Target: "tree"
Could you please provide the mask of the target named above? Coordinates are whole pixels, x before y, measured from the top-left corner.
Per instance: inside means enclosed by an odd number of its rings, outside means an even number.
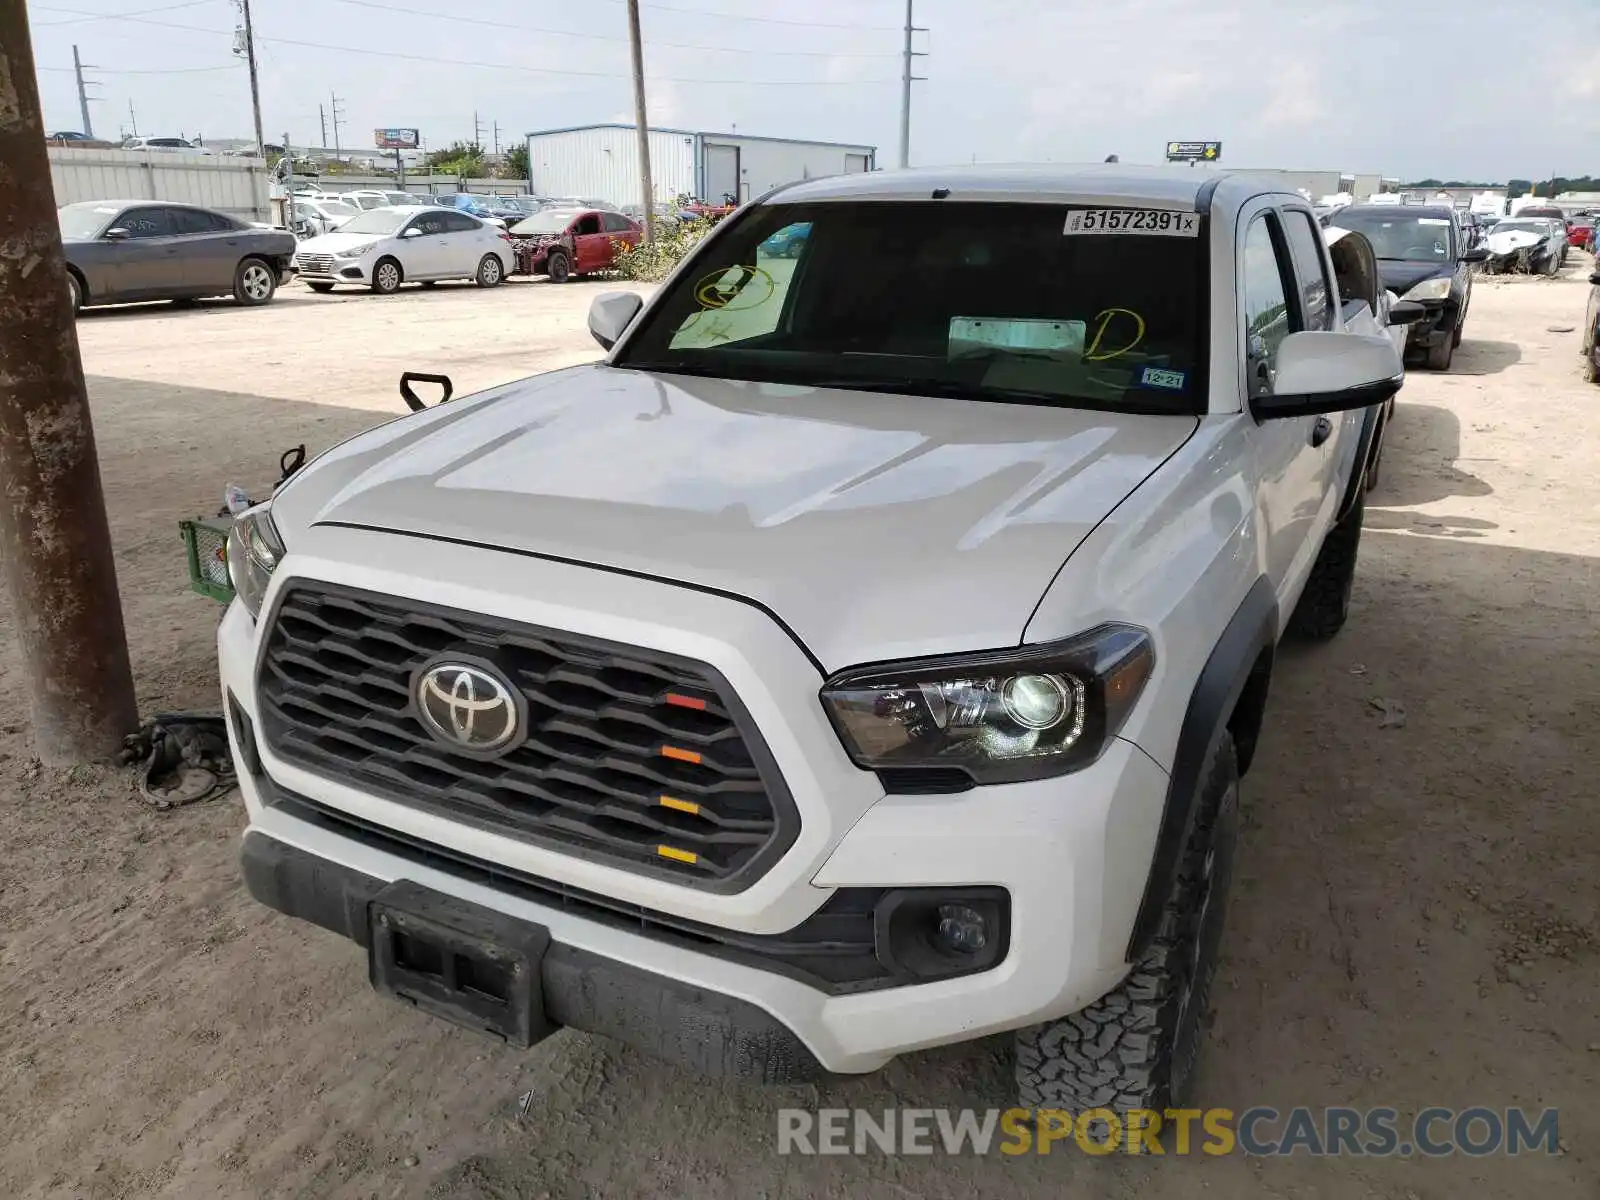
[[[444,149],[430,152],[427,157],[427,165],[440,172],[465,177],[475,177],[481,175],[484,155],[484,149],[479,143],[459,141]]]
[[[505,177],[525,180],[530,178],[529,163],[529,154],[527,144],[523,143],[510,149],[505,156],[505,164],[504,169]]]

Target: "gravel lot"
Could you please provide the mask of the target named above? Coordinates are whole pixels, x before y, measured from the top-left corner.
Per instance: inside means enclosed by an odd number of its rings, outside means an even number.
[[[1256,766],[1245,785],[1243,835],[1211,1033],[1194,1102],[1221,1106],[1559,1106],[1564,1154],[1513,1159],[1335,1160],[1000,1158],[778,1157],[775,1110],[787,1106],[1005,1106],[1009,1075],[1006,1038],[909,1057],[876,1076],[803,1089],[757,1090],[692,1076],[619,1047],[569,1032],[515,1054],[375,997],[354,946],[254,906],[236,879],[240,806],[231,798],[161,816],[142,807],[125,772],[49,773],[30,761],[7,613],[0,618],[0,1113],[0,1196],[591,1197],[1190,1197],[1447,1198],[1600,1196],[1599,1048],[1600,844],[1596,565],[1600,558],[1600,390],[1581,384],[1576,346],[1589,260],[1577,254],[1562,279],[1479,280],[1464,344],[1449,375],[1412,374],[1368,515],[1352,621],[1334,644],[1282,655]],[[268,310],[157,307],[89,313],[79,322],[143,710],[215,708],[214,605],[188,592],[174,522],[218,505],[224,481],[270,485],[280,450],[302,440],[315,450],[403,410],[394,386],[402,368],[449,372],[461,393],[595,356],[583,312],[601,285],[516,282],[486,295],[470,287],[317,297],[292,284]],[[1404,726],[1379,728],[1378,700],[1404,706]]]

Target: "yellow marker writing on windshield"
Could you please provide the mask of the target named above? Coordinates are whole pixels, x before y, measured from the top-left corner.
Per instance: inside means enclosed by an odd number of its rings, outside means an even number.
[[[1146,331],[1145,322],[1139,314],[1126,308],[1112,307],[1101,311],[1094,316],[1095,331],[1085,350],[1083,361],[1105,361],[1119,357],[1130,352],[1142,342]],[[1102,342],[1119,315],[1129,318],[1134,324],[1133,337],[1123,345],[1111,350],[1101,350]]]

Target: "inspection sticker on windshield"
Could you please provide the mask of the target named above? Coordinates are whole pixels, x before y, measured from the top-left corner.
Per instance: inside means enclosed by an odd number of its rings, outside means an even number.
[[[1154,209],[1076,209],[1068,214],[1063,232],[1064,236],[1118,234],[1168,236],[1194,238],[1198,236],[1198,214]]]
[[[1152,367],[1145,367],[1141,374],[1139,382],[1142,386],[1165,390],[1182,391],[1185,385],[1186,375],[1181,371]]]

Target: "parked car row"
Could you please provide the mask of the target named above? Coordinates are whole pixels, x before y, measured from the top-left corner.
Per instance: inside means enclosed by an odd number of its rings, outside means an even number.
[[[65,205],[57,211],[67,264],[66,286],[75,312],[86,306],[150,300],[186,300],[230,294],[243,306],[268,304],[290,273],[296,242],[288,231],[253,226],[229,215],[189,205],[143,201],[93,201]]]

